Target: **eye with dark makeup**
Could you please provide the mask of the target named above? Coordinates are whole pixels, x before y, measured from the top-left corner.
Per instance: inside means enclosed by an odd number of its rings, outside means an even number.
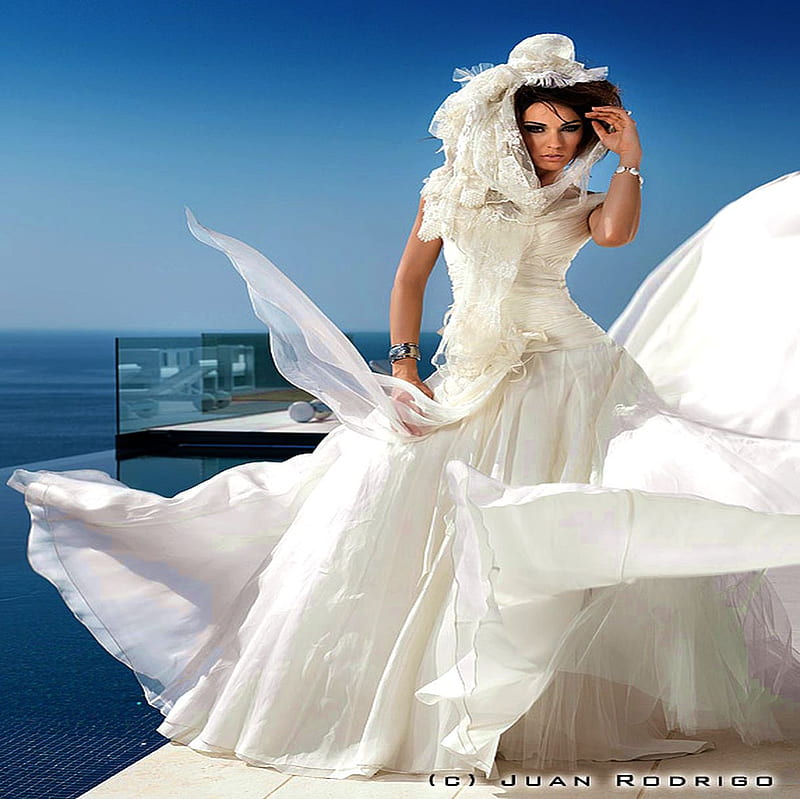
[[[543,126],[537,125],[530,123],[526,123],[522,125],[526,132],[533,133],[543,132]],[[579,123],[562,128],[563,131],[568,132],[575,132],[579,131],[583,126]]]

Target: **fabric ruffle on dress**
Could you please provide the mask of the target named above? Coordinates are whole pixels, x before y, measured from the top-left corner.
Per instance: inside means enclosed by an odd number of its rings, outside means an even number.
[[[272,355],[283,376],[327,402],[341,422],[314,451],[279,463],[259,462],[233,467],[171,498],[133,489],[99,471],[15,471],[7,482],[24,496],[32,518],[28,558],[105,648],[134,671],[148,699],[165,717],[158,732],[195,750],[293,773],[341,778],[379,772],[481,771],[495,778],[497,756],[535,765],[670,757],[714,747],[713,740],[669,736],[730,727],[750,744],[800,736],[800,654],[794,645],[800,624],[800,409],[796,398],[800,334],[793,304],[798,249],[800,172],[767,183],[726,207],[653,272],[608,334],[576,306],[566,287],[565,272],[589,236],[585,218],[604,194],[587,205],[565,196],[542,216],[527,244],[506,310],[519,333],[520,369],[491,368],[470,381],[441,369],[427,379],[434,400],[400,379],[373,373],[347,339],[276,266],[247,245],[188,220],[196,237],[226,253],[245,281],[254,310],[269,327]],[[445,240],[445,257],[457,267],[458,251]]]

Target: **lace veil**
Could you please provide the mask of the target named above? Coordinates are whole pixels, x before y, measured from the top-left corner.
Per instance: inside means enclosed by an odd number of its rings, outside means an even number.
[[[518,364],[526,340],[503,313],[503,302],[516,276],[523,251],[538,217],[572,186],[580,187],[580,202],[586,202],[591,167],[608,151],[599,141],[565,168],[554,184],[542,186],[519,130],[514,111],[514,94],[522,85],[559,86],[605,79],[608,67],[586,68],[576,60],[572,39],[560,34],[546,33],[526,38],[513,48],[506,64],[482,63],[468,70],[455,69],[452,80],[462,83],[460,89],[448,96],[434,114],[428,131],[441,140],[446,162],[426,176],[421,193],[426,201],[418,237],[425,242],[440,237],[450,239],[463,254],[456,264],[447,263],[455,299],[445,314],[441,341],[431,362],[445,376],[470,380],[487,371],[506,370]]]

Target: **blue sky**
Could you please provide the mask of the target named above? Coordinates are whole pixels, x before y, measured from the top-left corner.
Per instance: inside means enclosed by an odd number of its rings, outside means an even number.
[[[457,85],[451,79],[453,68],[504,60],[517,41],[539,32],[569,34],[586,66],[608,65],[643,139],[644,207],[639,237],[624,248],[606,249],[587,243],[570,270],[568,282],[577,302],[607,328],[647,273],[724,205],[758,185],[798,168],[796,144],[800,120],[796,84],[797,7],[788,3],[763,3],[741,10],[729,3],[620,3],[452,3],[303,3],[292,7],[262,2],[38,2],[19,3],[4,3],[0,53],[4,125],[0,328],[70,328],[122,330],[258,330],[243,283],[223,255],[194,241],[184,223],[183,206],[188,205],[203,224],[242,239],[266,254],[344,330],[385,330],[392,279],[415,214],[422,179],[442,161],[438,140],[425,140],[432,112]],[[445,265],[440,259],[426,293],[423,330],[437,329],[450,298]],[[592,189],[605,190],[617,157],[612,152],[594,171]]]

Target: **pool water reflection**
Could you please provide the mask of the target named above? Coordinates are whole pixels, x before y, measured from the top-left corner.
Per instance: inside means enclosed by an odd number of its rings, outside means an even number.
[[[14,468],[54,470],[99,469],[135,488],[171,496],[202,481],[227,468],[253,459],[214,457],[179,458],[143,457],[121,461],[118,468],[114,450],[0,468],[0,621],[0,671],[3,675],[3,711],[0,717],[0,734],[4,743],[0,760],[0,796],[16,799],[66,799],[77,797],[168,741],[155,731],[163,716],[145,702],[143,692],[133,673],[104,650],[68,609],[52,585],[31,569],[25,553],[30,520],[21,495],[5,484]]]

